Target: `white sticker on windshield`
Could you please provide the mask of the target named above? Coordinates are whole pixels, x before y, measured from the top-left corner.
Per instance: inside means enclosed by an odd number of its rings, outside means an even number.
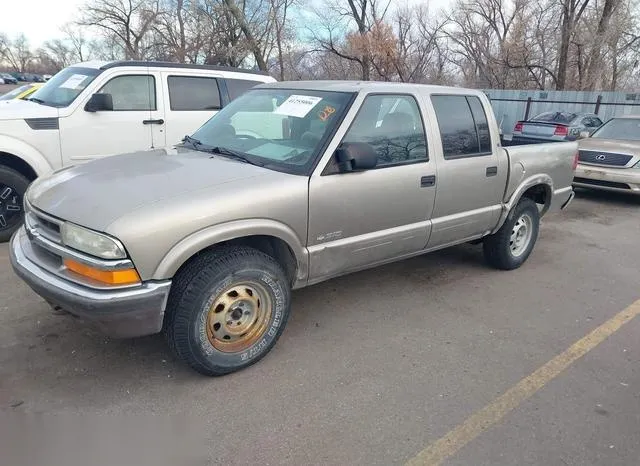
[[[80,84],[89,76],[78,74],[74,74],[58,87],[62,88],[75,89],[80,88]]]
[[[323,99],[319,97],[299,95],[292,95],[276,109],[273,113],[289,116],[301,118],[305,117],[312,109],[315,106]]]

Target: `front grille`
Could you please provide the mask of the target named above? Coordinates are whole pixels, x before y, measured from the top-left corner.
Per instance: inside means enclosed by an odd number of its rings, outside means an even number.
[[[632,160],[633,156],[626,154],[580,150],[579,153],[579,159],[581,162],[606,166],[618,166],[622,167],[627,165]]]
[[[575,183],[579,183],[589,185],[621,189],[630,190],[630,186],[624,183],[614,182],[602,180],[589,179],[577,177],[573,179]]]

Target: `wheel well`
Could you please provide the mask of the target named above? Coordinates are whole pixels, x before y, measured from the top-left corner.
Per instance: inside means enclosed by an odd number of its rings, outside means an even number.
[[[297,261],[295,255],[287,243],[279,238],[266,235],[255,235],[245,237],[237,238],[215,244],[202,250],[195,254],[183,264],[176,273],[176,275],[188,264],[197,258],[203,253],[214,250],[222,246],[244,246],[256,249],[274,258],[283,268],[289,280],[289,284],[292,286],[296,278],[297,270]]]
[[[35,170],[26,162],[20,158],[12,154],[4,152],[0,152],[0,164],[10,168],[18,172],[24,176],[30,181],[34,181],[37,177]]]
[[[537,204],[544,206],[546,206],[550,198],[550,190],[548,186],[543,184],[539,184],[529,188],[523,193],[522,197],[528,198],[532,200]]]

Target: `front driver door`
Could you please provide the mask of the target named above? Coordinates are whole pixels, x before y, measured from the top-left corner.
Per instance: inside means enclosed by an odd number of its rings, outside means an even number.
[[[161,103],[157,96],[157,76],[153,73],[117,75],[107,81],[98,92],[111,94],[113,101],[113,111],[88,112],[84,110],[85,101],[69,116],[60,120],[60,134],[63,157],[65,164],[74,164],[106,156],[151,149],[154,145],[153,132],[154,127],[162,129],[164,125]],[[159,147],[164,146],[164,141],[160,141]],[[89,99],[91,95],[86,95],[85,100]]]
[[[422,117],[414,95],[387,94],[367,96],[342,142],[364,142],[373,145],[378,155],[378,163],[375,169],[359,172],[339,173],[333,158],[322,173],[313,176],[310,181],[308,247],[310,255],[310,282],[317,281],[420,251],[426,246],[430,230],[430,220],[435,198],[435,163],[430,160]]]

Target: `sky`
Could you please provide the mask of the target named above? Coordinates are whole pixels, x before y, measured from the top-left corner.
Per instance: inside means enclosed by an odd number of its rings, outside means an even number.
[[[27,0],[28,7],[25,7],[25,2],[18,0],[3,0],[2,13],[0,17],[0,31],[6,34],[13,39],[18,33],[24,33],[30,41],[31,46],[35,48],[41,45],[44,41],[62,36],[60,28],[66,23],[74,20],[86,0]],[[434,11],[450,4],[453,0],[430,0],[429,4]],[[425,3],[425,0],[391,0],[397,5]],[[302,0],[312,2],[315,0]]]

